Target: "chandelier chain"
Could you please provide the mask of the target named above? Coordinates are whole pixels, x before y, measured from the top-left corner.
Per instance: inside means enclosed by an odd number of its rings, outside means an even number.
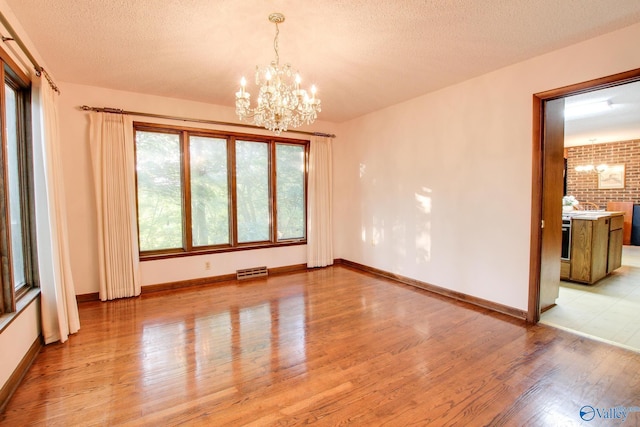
[[[278,43],[279,29],[277,21],[275,24],[276,28],[276,32],[274,40],[274,47],[276,59],[276,65],[279,65],[279,48]]]

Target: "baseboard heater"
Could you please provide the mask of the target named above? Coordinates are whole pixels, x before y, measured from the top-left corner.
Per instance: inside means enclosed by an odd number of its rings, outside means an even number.
[[[259,277],[264,277],[268,275],[268,271],[266,265],[261,267],[256,267],[244,269],[237,270],[236,275],[238,280],[244,280]]]

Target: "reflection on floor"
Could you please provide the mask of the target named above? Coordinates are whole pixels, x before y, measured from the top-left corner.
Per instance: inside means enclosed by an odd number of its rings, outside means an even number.
[[[540,322],[552,326],[571,331],[640,352],[640,246],[623,246],[622,268],[615,270],[612,274],[593,285],[583,285],[576,283],[561,281],[559,296],[556,306],[542,314]]]

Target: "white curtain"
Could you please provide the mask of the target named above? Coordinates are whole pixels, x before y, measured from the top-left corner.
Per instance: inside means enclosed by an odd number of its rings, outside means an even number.
[[[80,326],[76,297],[69,256],[67,220],[61,155],[57,103],[57,93],[52,89],[44,76],[34,80],[33,88],[34,154],[34,182],[39,278],[41,293],[41,306],[43,335],[46,344],[57,341],[65,342],[70,334],[77,332]]]
[[[130,117],[120,114],[91,112],[90,141],[96,196],[98,226],[100,285],[99,297],[103,301],[140,295],[137,224],[136,220],[135,171],[133,129]]]
[[[333,264],[333,237],[332,214],[332,162],[331,139],[326,137],[313,137],[310,144],[308,198],[307,267],[323,267]]]

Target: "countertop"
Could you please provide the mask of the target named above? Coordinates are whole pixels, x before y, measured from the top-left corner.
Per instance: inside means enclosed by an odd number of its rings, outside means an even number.
[[[624,212],[620,211],[606,211],[594,210],[588,211],[577,211],[563,212],[563,216],[569,216],[573,219],[592,220],[597,220],[604,217],[611,217],[624,215]]]

